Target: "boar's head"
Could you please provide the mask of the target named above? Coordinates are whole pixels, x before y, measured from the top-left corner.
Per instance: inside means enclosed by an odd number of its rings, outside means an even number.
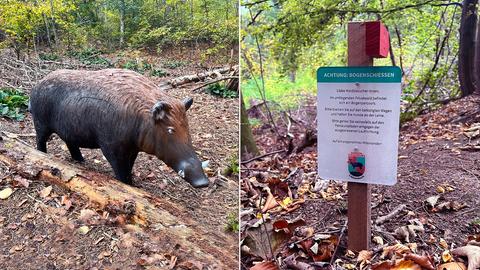
[[[155,140],[154,153],[157,157],[163,161],[194,187],[198,188],[208,186],[209,182],[203,170],[202,165],[195,152],[192,146],[186,114],[193,102],[193,98],[186,98],[183,102],[161,101],[157,102],[153,107],[151,111],[154,123],[154,136]]]

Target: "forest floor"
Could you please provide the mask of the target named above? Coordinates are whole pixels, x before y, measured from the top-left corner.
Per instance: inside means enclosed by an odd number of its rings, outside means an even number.
[[[0,200],[0,269],[174,269],[211,269],[189,258],[189,254],[179,254],[174,250],[164,250],[164,243],[151,239],[127,227],[114,227],[98,220],[104,219],[107,213],[96,210],[88,201],[76,194],[56,187],[49,191],[49,185],[40,181],[23,180],[5,165],[0,162],[0,190],[11,186],[16,190],[7,200]],[[196,189],[192,187],[156,157],[141,152],[135,163],[133,185],[161,198],[166,198],[186,209],[187,213],[180,213],[196,221],[210,234],[221,235],[225,240],[222,247],[230,252],[232,258],[221,258],[236,266],[238,259],[238,234],[227,229],[237,222],[238,208],[238,179],[236,173],[226,178],[217,176],[217,172],[233,166],[238,162],[238,99],[217,97],[200,91],[190,91],[198,85],[190,84],[168,90],[168,94],[181,99],[192,96],[195,102],[187,114],[193,143],[201,160],[210,160],[209,167],[213,173],[209,176],[211,184],[208,188]],[[167,63],[178,63],[165,68],[169,75],[161,78],[151,77],[157,83],[179,76],[198,73],[214,67],[227,66],[227,62],[213,60],[200,66],[200,56],[198,51],[183,49],[183,53],[164,52],[164,54],[144,57],[155,64]],[[35,146],[35,133],[31,117],[27,112],[25,120],[20,122],[0,118],[0,130],[17,134],[31,146]],[[69,63],[68,67],[79,65],[75,60],[65,58],[29,68],[29,77],[23,88],[28,93],[29,87],[50,71],[64,67],[61,62]],[[81,149],[85,159],[84,168],[114,176],[112,169],[99,150]],[[67,162],[73,162],[64,143],[54,134],[47,146],[48,153]],[[89,233],[79,232],[81,225],[89,225]],[[3,77],[11,75],[3,69]]]
[[[326,182],[316,178],[316,144],[314,140],[303,140],[306,136],[312,139],[306,130],[316,130],[316,115],[315,98],[306,96],[300,108],[281,112],[272,103],[278,133],[274,132],[267,119],[265,108],[262,103],[254,104],[248,111],[250,118],[256,118],[253,132],[261,153],[272,153],[288,149],[288,141],[284,135],[289,132],[295,137],[292,141],[293,151],[289,154],[285,151],[247,162],[242,159],[241,174],[241,257],[242,269],[277,269],[333,269],[421,269],[433,269],[443,263],[453,260],[460,263],[463,259],[452,255],[451,249],[464,246],[469,242],[477,245],[480,241],[480,170],[478,166],[480,159],[479,135],[480,117],[480,97],[472,96],[455,101],[418,117],[402,125],[400,132],[398,167],[398,182],[393,186],[372,185],[372,245],[369,251],[358,253],[347,250],[347,191],[345,183],[332,181]],[[382,222],[376,223],[376,219],[393,212],[396,207],[400,210]],[[309,146],[297,153],[294,149],[306,141]],[[420,255],[413,259],[405,254],[415,254]],[[470,264],[477,260],[472,257]]]

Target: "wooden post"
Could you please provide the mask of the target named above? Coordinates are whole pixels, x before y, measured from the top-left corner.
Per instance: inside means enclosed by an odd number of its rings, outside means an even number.
[[[371,235],[371,186],[368,184],[349,182],[347,183],[348,190],[348,249],[354,251],[369,250]],[[362,22],[350,22],[348,25],[348,66],[373,66],[373,57],[366,55],[366,25]]]

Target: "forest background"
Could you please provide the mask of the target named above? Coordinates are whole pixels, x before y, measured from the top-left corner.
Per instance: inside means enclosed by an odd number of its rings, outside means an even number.
[[[394,0],[348,1],[331,0],[313,1],[306,0],[282,1],[258,0],[260,1],[243,1],[241,8],[242,63],[244,80],[242,84],[243,94],[246,100],[266,98],[270,101],[274,101],[283,108],[295,107],[305,94],[314,94],[316,90],[316,71],[319,66],[345,66],[347,46],[346,26],[348,21],[365,21],[380,20],[389,28],[391,48],[389,58],[375,60],[375,65],[399,66],[402,70],[402,121],[412,119],[415,115],[434,108],[451,100],[475,91],[474,57],[476,30],[476,1],[457,2],[448,0],[412,0],[402,1]]]
[[[145,49],[152,53],[158,53],[167,46],[210,44],[204,53],[205,57],[212,55],[223,49],[232,49],[238,46],[238,2],[229,0],[101,0],[97,1],[85,0],[0,0],[0,47],[12,47],[20,59],[22,52],[36,51],[44,46],[52,52],[39,55],[44,58],[56,59],[56,53],[60,48],[67,51],[76,51],[80,48],[88,49],[92,48],[107,51],[125,48],[130,49]]]

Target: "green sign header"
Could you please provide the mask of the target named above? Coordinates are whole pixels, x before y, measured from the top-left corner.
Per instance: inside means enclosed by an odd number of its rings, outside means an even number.
[[[322,83],[393,83],[400,83],[402,78],[401,71],[399,67],[389,66],[382,66],[380,67],[322,67],[317,70],[317,82]]]

